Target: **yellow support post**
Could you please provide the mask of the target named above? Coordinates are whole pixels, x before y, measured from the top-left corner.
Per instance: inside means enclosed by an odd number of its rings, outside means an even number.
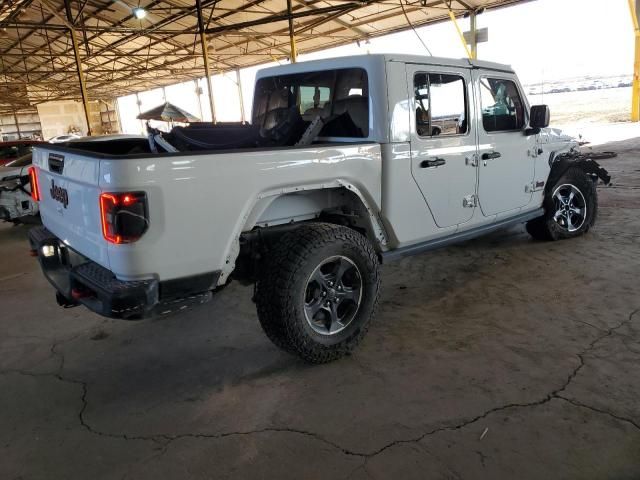
[[[297,63],[297,50],[296,46],[295,37],[294,27],[292,13],[292,7],[291,0],[287,0],[288,23],[289,25],[290,49],[290,57],[291,63]]]
[[[640,121],[640,28],[638,14],[634,0],[628,0],[631,15],[634,28],[635,40],[635,54],[632,91],[632,99],[631,120],[635,122]]]
[[[240,70],[237,66],[236,71],[236,81],[238,90],[239,102],[240,104],[241,122],[244,123],[246,119],[245,115],[244,102],[242,88]]]
[[[475,11],[470,11],[470,24],[471,46],[470,50],[472,59],[477,59],[477,15]]]
[[[449,10],[449,14],[450,18],[454,25],[459,35],[461,41],[469,59],[473,59],[474,58],[472,54],[467,45],[466,41],[462,32],[452,11],[453,10]]]
[[[65,0],[65,8],[72,44],[78,77],[85,118],[87,125],[87,135],[92,137],[92,131],[89,110],[89,103],[86,85],[86,81],[82,66],[78,41],[76,35],[76,31],[74,27],[72,13],[70,5],[70,0]]]
[[[212,121],[215,125],[217,122],[215,104],[212,84],[211,73],[208,51],[208,46],[202,12],[201,0],[196,0],[196,5],[198,25],[201,47],[209,97],[209,104],[212,117]]]

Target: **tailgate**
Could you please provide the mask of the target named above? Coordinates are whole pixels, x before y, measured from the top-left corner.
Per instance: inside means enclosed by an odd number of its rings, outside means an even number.
[[[60,148],[39,146],[33,149],[33,163],[36,167],[40,192],[40,210],[43,223],[48,230],[70,247],[104,267],[109,268],[107,244],[102,235],[99,201],[99,173],[100,159],[83,152],[76,152]]]

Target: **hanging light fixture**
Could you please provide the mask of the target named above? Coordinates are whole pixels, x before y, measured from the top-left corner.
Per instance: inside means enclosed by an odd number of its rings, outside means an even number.
[[[136,7],[132,9],[132,12],[135,17],[140,20],[146,17],[147,13],[147,12],[144,8],[140,7]]]

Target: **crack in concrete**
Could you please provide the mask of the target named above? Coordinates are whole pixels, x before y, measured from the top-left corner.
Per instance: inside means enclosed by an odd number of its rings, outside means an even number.
[[[488,458],[489,457],[482,452],[483,451],[477,450],[474,452],[479,456],[481,464],[483,468],[486,468],[486,461]]]
[[[358,471],[362,470],[366,478],[372,478],[372,477],[366,466],[365,462],[363,462],[359,464],[347,474],[344,478],[349,479],[355,476]]]
[[[605,332],[608,330],[605,328],[599,327],[588,322],[583,320],[573,318],[572,320],[583,324],[593,328],[601,332]]]
[[[9,280],[13,280],[27,274],[27,272],[22,272],[18,273],[2,277],[0,277],[0,282],[8,281]]]
[[[200,433],[133,435],[104,432],[93,428],[85,419],[85,413],[88,406],[88,385],[85,381],[64,377],[61,372],[64,365],[64,354],[54,351],[57,345],[69,341],[78,336],[53,344],[51,348],[52,354],[61,355],[60,370],[56,373],[37,373],[18,370],[10,370],[0,371],[0,375],[15,374],[36,377],[52,377],[64,382],[80,386],[82,390],[81,400],[82,405],[77,415],[80,425],[89,432],[98,436],[121,439],[128,441],[150,441],[162,444],[163,448],[159,454],[152,456],[158,458],[164,455],[172,442],[183,439],[222,439],[237,436],[248,436],[269,433],[282,433],[295,434],[314,439],[339,451],[345,455],[359,457],[364,459],[363,467],[365,468],[368,460],[395,446],[406,444],[418,443],[428,437],[446,431],[456,431],[467,427],[495,413],[514,408],[527,408],[543,405],[554,399],[558,399],[580,408],[584,408],[610,417],[629,424],[640,430],[640,423],[633,420],[561,395],[568,387],[585,365],[585,355],[596,347],[598,343],[614,334],[618,330],[630,322],[640,309],[636,309],[629,314],[628,318],[613,327],[608,328],[603,334],[592,340],[586,348],[576,354],[580,361],[578,366],[571,371],[563,385],[537,401],[522,403],[511,403],[489,409],[481,414],[454,425],[438,427],[411,438],[392,441],[375,450],[367,452],[348,449],[316,433],[300,429],[280,427],[268,427],[261,429],[213,434]]]
[[[69,337],[62,340],[56,341],[53,342],[50,348],[50,352],[51,356],[58,356],[60,359],[60,361],[57,372],[60,376],[64,368],[65,361],[65,357],[63,353],[56,350],[59,346],[72,341],[84,334],[88,330],[84,330],[74,335]]]
[[[616,420],[627,423],[633,426],[640,431],[640,424],[632,419],[615,414],[606,410],[595,407],[584,403],[577,400],[562,396],[563,395],[559,395],[555,398],[562,400],[571,404],[578,407],[590,410],[594,412],[602,414],[611,417]]]
[[[512,403],[493,408],[471,419],[455,425],[436,428],[411,439],[397,440],[386,445],[371,453],[363,455],[369,457],[377,455],[390,448],[400,444],[417,443],[429,436],[445,431],[455,431],[466,427],[481,420],[494,413],[513,408],[523,408],[539,406],[548,402],[556,398],[567,401],[567,398],[560,395],[563,391],[565,391],[585,364],[584,356],[596,346],[601,341],[610,336],[619,329],[631,321],[634,315],[638,313],[640,309],[636,309],[629,314],[628,318],[613,327],[608,328],[604,333],[591,341],[587,347],[577,354],[580,361],[579,365],[569,374],[566,381],[563,386],[553,391],[543,398],[537,401],[525,403]],[[634,426],[638,426],[635,422],[630,421]],[[587,408],[586,404],[581,404],[580,406]],[[597,411],[594,407],[592,410]],[[612,413],[611,416],[615,417]]]
[[[556,396],[567,388],[571,382],[585,365],[586,363],[584,357],[587,353],[594,349],[598,343],[614,334],[618,330],[630,322],[637,313],[640,312],[640,308],[632,311],[626,320],[624,320],[615,326],[609,328],[601,335],[597,337],[581,352],[577,354],[580,361],[580,363],[576,369],[570,374],[568,380],[564,386],[559,390],[552,392],[552,395]]]

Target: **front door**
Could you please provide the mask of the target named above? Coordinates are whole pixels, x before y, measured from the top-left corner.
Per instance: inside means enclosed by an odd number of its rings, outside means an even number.
[[[464,68],[460,69],[407,64],[408,91],[413,93],[411,102],[411,162],[412,174],[438,227],[445,228],[470,221],[474,213],[477,178],[475,124],[471,120],[474,106],[470,71]]]
[[[490,216],[517,209],[526,205],[531,201],[532,193],[531,183],[534,179],[535,154],[535,136],[525,136],[524,132],[527,125],[526,114],[527,108],[522,94],[513,76],[498,74],[479,74],[474,73],[474,81],[477,87],[479,104],[478,135],[479,177],[478,196],[482,213],[486,216]]]

